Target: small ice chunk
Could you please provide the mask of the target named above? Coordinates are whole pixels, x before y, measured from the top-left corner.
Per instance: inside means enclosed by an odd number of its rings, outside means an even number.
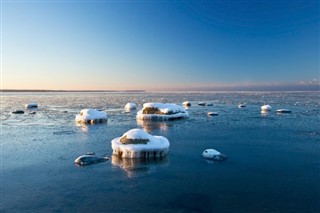
[[[201,106],[205,106],[207,104],[204,102],[199,102],[198,105]]]
[[[227,159],[227,156],[214,149],[207,149],[203,151],[202,156],[204,159],[218,161],[222,161]]]
[[[262,106],[261,107],[261,111],[264,112],[271,111],[272,107],[269,105],[264,105]]]
[[[213,106],[213,103],[210,102],[205,105],[207,106]]]
[[[126,104],[124,108],[126,108],[124,109],[128,111],[136,109],[136,104],[132,102],[130,102]]]
[[[183,106],[187,107],[191,106],[191,103],[189,101],[185,101],[184,103],[183,101]]]
[[[278,109],[277,111],[276,109],[277,113],[291,113],[291,110],[287,109]]]
[[[219,115],[218,112],[208,112],[207,115],[210,116],[218,116]]]
[[[238,108],[243,108],[247,106],[244,104],[240,104],[239,103]]]
[[[120,137],[115,138],[111,141],[111,145],[113,150],[113,154],[125,158],[145,158],[158,157],[162,157],[168,154],[170,145],[169,140],[162,136],[153,136],[140,129],[131,129]]]
[[[38,104],[36,103],[29,103],[24,106],[29,109],[33,108],[37,108],[38,106]]]
[[[94,109],[84,109],[80,111],[80,114],[77,114],[75,118],[75,121],[79,123],[90,123],[90,124],[106,122],[107,120],[107,113],[103,111],[99,111]]]
[[[92,152],[88,152],[87,154],[79,156],[79,157],[75,159],[74,163],[78,165],[83,166],[97,163],[104,162],[110,159],[107,157],[98,157]]]

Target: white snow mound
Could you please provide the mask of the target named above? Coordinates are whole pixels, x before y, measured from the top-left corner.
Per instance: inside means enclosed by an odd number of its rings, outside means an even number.
[[[176,104],[164,103],[146,103],[144,104],[143,105],[143,109],[138,111],[137,114],[137,119],[146,120],[170,120],[182,118],[190,116],[189,115],[189,113],[181,106]],[[153,109],[154,110],[149,110],[149,109]]]
[[[136,109],[136,104],[132,102],[130,102],[126,104],[124,108],[126,109],[124,110],[131,110]]]
[[[84,109],[80,111],[80,114],[77,114],[75,118],[75,121],[81,123],[99,123],[106,122],[107,120],[107,113],[103,111],[99,111],[94,109]]]
[[[265,105],[261,106],[261,111],[269,111],[273,108],[269,105]]]
[[[140,129],[131,129],[120,137],[115,138],[111,141],[111,145],[113,150],[113,154],[125,158],[141,158],[160,157],[164,156],[168,154],[169,150],[170,143],[169,143],[168,139],[162,136],[153,136]],[[133,144],[128,144],[123,142],[123,138],[133,141]]]
[[[36,103],[29,103],[24,106],[27,108],[37,108],[38,106],[38,104]]]

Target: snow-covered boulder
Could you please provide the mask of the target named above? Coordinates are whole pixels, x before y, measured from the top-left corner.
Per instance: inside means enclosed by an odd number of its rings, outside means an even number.
[[[155,103],[147,103],[143,104],[143,109],[138,111],[137,114],[136,118],[138,119],[145,120],[172,120],[177,119],[184,118],[189,116],[189,113],[181,106],[175,104]]]
[[[82,155],[75,159],[74,163],[78,165],[83,166],[97,163],[104,162],[110,159],[108,158],[110,157],[97,157],[95,154],[95,153],[90,152],[84,155]]]
[[[29,103],[24,106],[29,109],[35,108],[38,108],[38,104],[36,103]]]
[[[94,109],[84,109],[80,111],[80,114],[77,114],[75,118],[75,121],[79,123],[88,123],[92,124],[97,123],[102,123],[107,121],[107,113],[103,111],[99,111]]]
[[[126,111],[135,110],[137,107],[135,103],[131,102],[130,102],[126,104],[124,108],[125,108]]]
[[[219,115],[218,112],[208,112],[207,115],[210,116],[218,116]]]
[[[12,111],[12,114],[24,114],[24,111],[22,110],[16,110]]]
[[[131,129],[120,137],[115,138],[111,141],[111,145],[113,150],[113,154],[125,158],[145,158],[158,157],[162,157],[168,154],[169,150],[170,143],[165,137],[161,136],[153,136],[140,129]]]
[[[272,107],[269,105],[263,105],[262,107],[261,105],[261,110],[262,112],[266,112],[271,111]]]
[[[275,111],[278,113],[291,113],[291,110],[287,109],[279,109]]]
[[[207,149],[203,151],[202,156],[204,159],[216,161],[222,161],[227,159],[227,156],[214,149]]]
[[[192,104],[188,101],[185,101],[185,103],[184,101],[182,105],[185,107],[190,107],[191,105]]]

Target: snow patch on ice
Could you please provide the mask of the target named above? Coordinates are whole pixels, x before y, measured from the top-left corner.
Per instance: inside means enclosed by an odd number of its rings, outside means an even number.
[[[29,109],[32,108],[37,108],[38,106],[38,104],[36,103],[29,103],[24,106]]]
[[[204,159],[218,161],[226,160],[227,159],[226,155],[225,155],[214,149],[207,149],[203,151],[202,156]]]
[[[99,123],[106,122],[107,120],[107,113],[103,111],[99,111],[94,109],[84,109],[80,111],[80,114],[77,114],[75,118],[75,121],[81,123]]]
[[[126,104],[124,108],[125,108],[125,110],[129,111],[135,109],[136,109],[136,104],[132,102],[130,102]]]

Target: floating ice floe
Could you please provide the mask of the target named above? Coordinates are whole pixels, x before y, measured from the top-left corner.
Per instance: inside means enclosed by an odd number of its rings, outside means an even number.
[[[12,111],[12,114],[24,114],[24,111],[22,110],[16,110]]]
[[[107,113],[103,111],[99,111],[94,109],[84,109],[80,111],[80,114],[77,114],[75,118],[75,121],[79,123],[88,123],[92,124],[97,123],[102,123],[107,121]]]
[[[210,102],[205,105],[207,106],[213,106],[213,103],[210,103]]]
[[[204,102],[199,102],[198,105],[201,106],[205,106],[207,104]]]
[[[238,108],[243,108],[247,106],[244,104],[240,104],[239,103]]]
[[[125,133],[120,137],[115,138],[111,141],[111,145],[113,150],[113,154],[125,158],[153,158],[162,157],[168,154],[169,150],[170,143],[165,137],[161,136],[153,136],[140,129],[132,129]]]
[[[110,159],[109,157],[98,157],[94,154],[96,153],[88,152],[87,154],[80,156],[79,157],[75,159],[74,163],[78,165],[82,166],[98,163],[104,162]]]
[[[219,115],[218,112],[208,112],[207,115],[210,116],[218,116]]]
[[[204,159],[216,161],[222,161],[227,159],[227,156],[221,153],[214,149],[207,149],[203,151],[202,156]]]
[[[145,120],[172,120],[177,119],[184,118],[189,116],[189,113],[181,106],[174,104],[154,103],[147,103],[143,104],[143,109],[138,111],[137,114],[136,118],[138,119]]]
[[[36,108],[38,107],[38,104],[36,103],[29,103],[24,106],[29,109]]]
[[[190,107],[191,105],[192,104],[188,101],[185,101],[185,103],[184,101],[182,105],[185,107]]]
[[[261,112],[266,112],[271,111],[272,107],[269,105],[264,105],[262,106],[261,107]]]
[[[291,110],[287,109],[279,109],[275,111],[278,113],[291,113]]]
[[[132,102],[130,102],[126,104],[124,108],[125,108],[126,111],[128,111],[136,109],[136,104]]]

